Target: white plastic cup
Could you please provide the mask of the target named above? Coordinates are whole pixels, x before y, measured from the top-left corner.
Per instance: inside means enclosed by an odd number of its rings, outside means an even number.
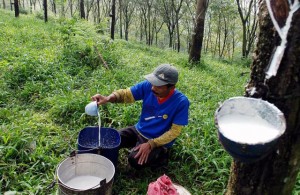
[[[98,116],[98,106],[96,101],[93,101],[86,105],[85,109],[85,113],[91,116]]]

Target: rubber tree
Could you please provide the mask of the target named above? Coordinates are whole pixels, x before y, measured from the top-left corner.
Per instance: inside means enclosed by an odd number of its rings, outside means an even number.
[[[48,9],[47,0],[43,0],[43,4],[44,14],[44,21],[47,22],[48,22],[48,11],[47,13]]]
[[[80,13],[80,17],[83,19],[85,19],[85,11],[84,4],[84,0],[79,0]]]
[[[20,14],[19,7],[19,1],[18,0],[14,0],[14,7],[15,13],[15,17],[19,17],[19,12]]]
[[[238,194],[248,195],[259,194],[270,194],[283,195],[292,194],[299,170],[300,164],[300,92],[300,15],[300,8],[291,14],[291,8],[288,4],[293,2],[286,0],[271,0],[270,4],[273,12],[269,12],[266,5],[266,1],[260,0],[259,5],[259,35],[251,68],[250,80],[246,88],[245,96],[249,96],[264,99],[278,107],[282,111],[285,116],[287,126],[285,132],[280,138],[277,144],[273,149],[272,152],[262,159],[251,163],[247,163],[236,160],[234,160],[231,166],[231,172],[228,183],[227,190],[227,195]],[[281,51],[282,56],[273,53],[274,49],[282,45],[283,26],[287,27],[286,43]],[[269,66],[271,62],[280,65],[275,74],[267,77],[266,70],[270,70]],[[273,20],[271,20],[270,13],[274,15]],[[290,18],[291,26],[287,25]],[[282,31],[280,34],[277,30]],[[292,1],[296,3],[299,1]]]
[[[202,46],[204,33],[204,30],[205,16],[209,2],[209,0],[198,0],[197,3],[196,13],[195,22],[194,33],[192,37],[191,47],[189,53],[189,62],[195,63],[200,62]]]
[[[131,0],[123,0],[122,10],[124,17],[123,16],[124,22],[124,26],[125,40],[129,41],[128,40],[129,36],[129,28],[133,20],[134,13],[135,9],[135,1]]]
[[[112,7],[110,16],[111,18],[111,30],[110,28],[111,32],[111,39],[114,40],[115,31],[116,15],[116,0],[112,0]]]
[[[248,57],[249,53],[250,53],[256,37],[257,23],[257,17],[256,19],[257,13],[257,0],[236,0],[236,2],[238,7],[238,11],[242,24],[242,31],[243,35],[242,40],[242,57],[244,58]]]
[[[3,5],[3,9],[6,9],[6,5],[5,0],[1,1],[4,3],[2,3]]]

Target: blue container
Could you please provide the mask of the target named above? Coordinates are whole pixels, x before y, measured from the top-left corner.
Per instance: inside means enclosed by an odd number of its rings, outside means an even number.
[[[109,159],[113,163],[116,168],[118,160],[119,147],[121,140],[119,133],[117,130],[110,128],[105,128],[101,127],[100,132],[100,145],[99,142],[99,129],[98,125],[93,127],[87,127],[81,130],[78,137],[78,148],[79,152],[77,153],[90,153],[99,154]]]

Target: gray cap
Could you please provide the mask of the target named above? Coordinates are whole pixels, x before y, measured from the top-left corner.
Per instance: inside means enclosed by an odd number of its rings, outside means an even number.
[[[144,76],[153,86],[161,86],[169,84],[176,84],[178,80],[178,73],[177,69],[173,66],[169,64],[162,64],[155,69],[153,73]]]

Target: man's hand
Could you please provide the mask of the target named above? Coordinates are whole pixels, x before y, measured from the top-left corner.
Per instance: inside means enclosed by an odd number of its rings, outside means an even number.
[[[146,143],[141,144],[135,147],[134,149],[135,151],[138,150],[138,152],[135,156],[134,158],[139,158],[138,163],[138,164],[142,165],[147,162],[149,154],[150,154],[151,150],[151,146],[150,144],[146,142]]]
[[[97,94],[91,97],[92,100],[97,102],[98,105],[102,105],[107,103],[110,102],[114,102],[116,101],[116,97],[113,93],[108,96],[104,96],[99,94]]]
[[[97,102],[98,105],[106,104],[108,102],[108,98],[105,96],[99,95],[101,94],[97,94],[91,97],[92,100]]]

